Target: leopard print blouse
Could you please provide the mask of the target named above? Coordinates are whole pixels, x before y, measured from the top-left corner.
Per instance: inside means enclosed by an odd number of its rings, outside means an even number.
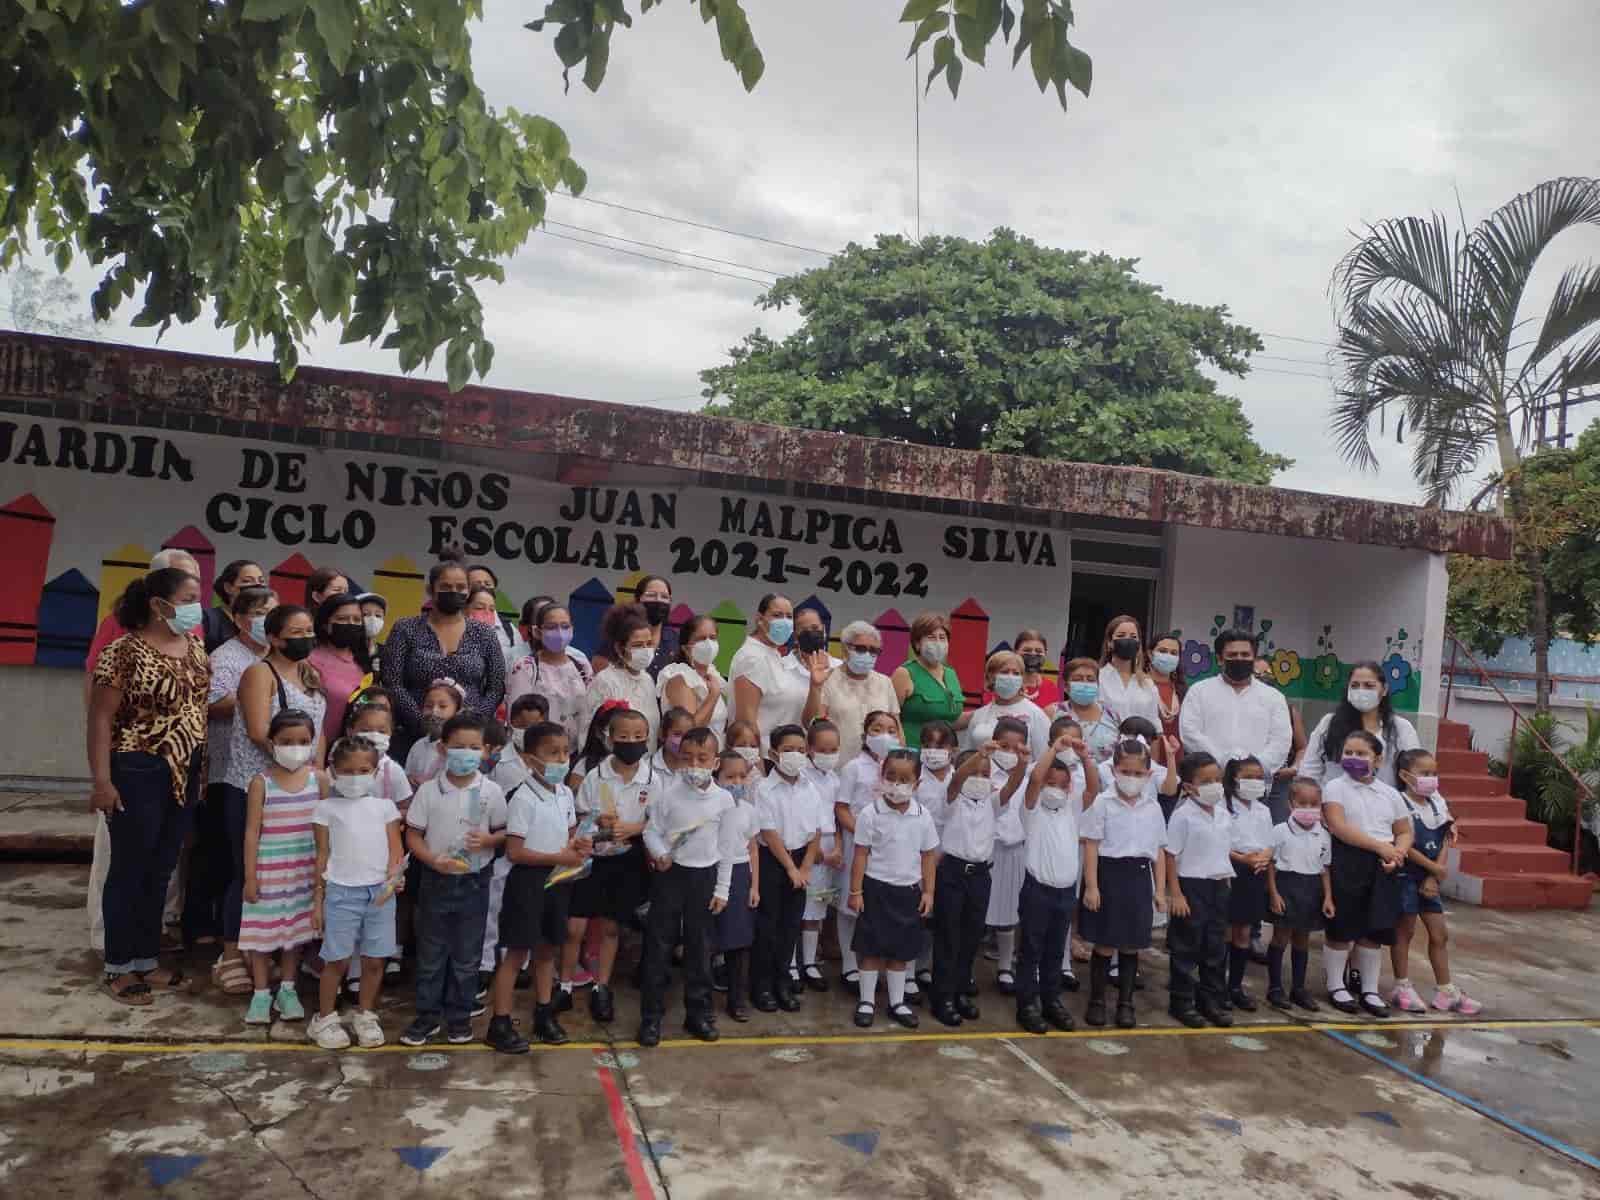
[[[200,640],[191,638],[184,658],[175,658],[161,652],[131,631],[112,642],[100,655],[93,672],[93,682],[120,690],[121,702],[113,718],[111,753],[148,753],[165,759],[173,775],[174,800],[183,805],[193,755],[205,753],[209,680],[209,660]]]

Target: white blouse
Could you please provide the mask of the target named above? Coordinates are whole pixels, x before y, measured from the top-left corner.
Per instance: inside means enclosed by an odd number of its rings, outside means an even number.
[[[583,707],[582,728],[584,738],[596,712],[602,704],[611,699],[624,699],[630,708],[643,714],[648,724],[648,739],[651,746],[656,744],[660,723],[660,709],[656,698],[655,681],[645,672],[634,673],[619,665],[611,664],[599,672],[586,690]]]
[[[693,666],[680,662],[674,662],[663,668],[657,679],[657,694],[662,712],[673,706],[667,695],[667,685],[675,679],[684,681],[695,699],[696,707],[704,702],[709,691],[708,683]],[[716,736],[719,752],[724,743],[725,729],[728,716],[727,701],[730,689],[713,666],[708,669],[723,685],[709,722],[708,726]]]
[[[1142,680],[1138,674],[1132,674],[1125,685],[1114,664],[1108,663],[1099,668],[1100,700],[1123,721],[1132,716],[1141,716],[1151,721],[1159,731],[1162,727],[1159,692],[1148,676]]]
[[[1332,764],[1325,759],[1326,741],[1334,713],[1329,713],[1320,720],[1310,735],[1300,763],[1299,774],[1320,782],[1344,774],[1336,759]],[[1377,778],[1391,787],[1398,788],[1396,760],[1401,751],[1421,748],[1420,740],[1414,726],[1406,719],[1396,715],[1394,721],[1393,746],[1384,745],[1382,760]],[[1379,741],[1385,742],[1380,726]]]

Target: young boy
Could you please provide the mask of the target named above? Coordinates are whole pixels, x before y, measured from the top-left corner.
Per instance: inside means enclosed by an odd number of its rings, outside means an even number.
[[[531,693],[517,698],[511,706],[507,744],[503,747],[498,761],[489,772],[490,778],[500,787],[508,802],[513,790],[530,777],[530,773],[521,755],[521,746],[525,729],[548,721],[548,707],[544,697]],[[495,858],[490,880],[483,946],[480,960],[476,998],[480,1002],[486,1001],[497,961],[498,930],[505,885],[512,865],[502,850]]]
[[[403,858],[400,834],[401,816],[391,800],[369,793],[349,799],[335,789],[313,809],[312,820],[317,856],[314,919],[323,938],[318,1015],[307,1024],[307,1035],[323,1049],[344,1049],[351,1043],[335,1011],[339,988],[348,960],[358,952],[361,958],[359,1009],[351,1022],[361,1046],[369,1048],[384,1045],[384,1035],[375,1010],[386,959],[396,953],[394,895],[375,907],[390,880],[398,878]],[[328,760],[335,776],[376,775],[378,752],[365,740],[346,738],[335,743]]]
[[[1230,859],[1230,815],[1224,804],[1222,772],[1211,754],[1201,751],[1186,753],[1178,769],[1185,801],[1174,811],[1167,832],[1166,858],[1171,917],[1167,938],[1170,964],[1170,1014],[1186,1026],[1197,1029],[1209,1023],[1226,1028],[1234,1023],[1227,1004],[1226,972],[1229,898],[1235,870]]]
[[[737,836],[733,796],[712,781],[717,757],[715,733],[700,726],[683,734],[678,751],[680,763],[672,778],[659,785],[649,804],[643,842],[655,868],[651,881],[648,926],[645,942],[639,1044],[646,1048],[659,1044],[668,976],[666,957],[680,930],[685,951],[684,966],[685,1031],[707,1043],[718,1039],[712,1004],[710,952],[715,916],[727,906],[733,864],[723,856],[728,843]]]
[[[565,728],[552,722],[530,727],[523,734],[523,758],[531,776],[510,798],[506,823],[506,853],[512,864],[506,885],[498,935],[502,952],[492,986],[492,1016],[485,1040],[491,1048],[507,1054],[527,1053],[529,1043],[513,1027],[510,1016],[517,973],[530,951],[533,955],[536,1001],[533,1030],[540,1042],[564,1044],[569,1038],[556,1019],[551,1002],[556,958],[566,936],[568,885],[544,886],[553,868],[579,867],[592,851],[590,839],[575,837],[576,816],[573,795],[563,782],[568,770],[569,746]]]
[[[443,729],[444,765],[439,775],[422,783],[406,816],[408,850],[421,865],[416,920],[418,948],[415,1019],[399,1038],[404,1045],[420,1046],[439,1035],[442,1012],[447,1040],[454,1045],[472,1041],[470,1017],[483,1010],[475,1002],[493,859],[505,836],[507,805],[501,788],[481,773],[485,749],[485,722],[473,713],[460,713],[448,721]]]
[[[813,866],[820,856],[820,796],[804,775],[808,764],[805,733],[798,724],[775,727],[769,741],[776,760],[773,772],[759,783],[757,806],[761,831],[758,924],[752,959],[753,1006],[763,1012],[800,1010],[800,998],[787,973],[796,949]]]

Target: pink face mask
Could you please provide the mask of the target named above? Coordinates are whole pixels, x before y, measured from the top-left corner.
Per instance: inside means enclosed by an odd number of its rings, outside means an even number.
[[[1293,808],[1289,815],[1291,820],[1301,827],[1308,830],[1316,827],[1321,824],[1322,816],[1319,809],[1301,808]]]
[[[1437,776],[1419,776],[1415,777],[1412,783],[1412,789],[1420,796],[1424,798],[1430,798],[1436,795],[1439,789],[1439,780]]]

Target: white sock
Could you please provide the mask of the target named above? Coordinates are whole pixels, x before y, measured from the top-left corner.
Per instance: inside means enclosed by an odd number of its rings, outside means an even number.
[[[887,989],[889,1006],[892,1010],[904,1004],[906,977],[906,973],[903,967],[900,971],[886,970],[884,974]]]
[[[875,998],[879,973],[877,970],[869,970],[863,969],[859,971],[858,986],[858,994],[860,1003],[875,1007]]]
[[[560,990],[569,994],[573,991],[573,982],[569,979],[560,981]]]
[[[857,915],[842,908],[836,911],[836,930],[841,951],[842,971],[846,973],[858,970],[856,955],[851,947]]]
[[[271,996],[271,989],[262,989],[258,988],[254,990],[254,995],[259,995]]]
[[[1345,973],[1350,954],[1350,949],[1338,950],[1324,944],[1323,961],[1327,989],[1332,994],[1345,989]]]
[[[816,965],[820,930],[803,929],[801,936],[801,956],[805,966],[812,966]]]
[[[1378,947],[1366,947],[1356,946],[1352,952],[1355,969],[1360,973],[1362,991],[1364,995],[1377,995],[1379,991],[1383,950]]]
[[[997,936],[998,959],[997,970],[1002,971],[1012,971],[1014,964],[1015,928],[998,931]]]

